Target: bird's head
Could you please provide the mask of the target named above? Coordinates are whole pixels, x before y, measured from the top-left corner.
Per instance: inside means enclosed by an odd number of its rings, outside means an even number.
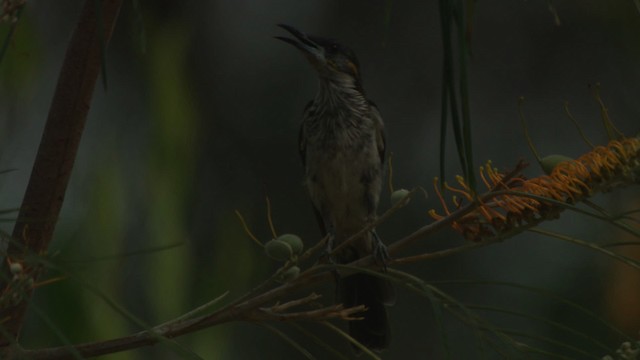
[[[326,80],[349,84],[361,88],[361,82],[359,64],[357,58],[352,50],[332,40],[309,35],[306,34],[289,25],[279,24],[278,26],[289,32],[294,38],[283,37],[279,36],[274,37],[294,46],[302,52],[317,71],[320,77]]]

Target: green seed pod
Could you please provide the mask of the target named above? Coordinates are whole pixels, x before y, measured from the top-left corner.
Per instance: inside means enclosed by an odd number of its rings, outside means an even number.
[[[271,240],[265,244],[265,251],[268,256],[273,259],[279,261],[286,261],[290,259],[293,253],[291,246],[285,242],[280,240],[275,239]]]
[[[391,202],[392,206],[395,206],[398,202],[403,201],[404,201],[404,206],[409,200],[410,199],[405,197],[410,193],[408,190],[404,189],[398,189],[391,194]]]
[[[304,247],[302,240],[297,235],[291,234],[283,234],[277,238],[277,240],[282,241],[288,244],[291,248],[294,254],[299,254],[303,251]]]
[[[292,280],[298,277],[300,273],[300,268],[297,266],[293,266],[283,273],[281,277],[283,282],[287,282]]]
[[[563,162],[574,160],[572,158],[562,155],[554,154],[545,157],[540,160],[540,164],[543,170],[547,175],[551,173],[556,166]]]

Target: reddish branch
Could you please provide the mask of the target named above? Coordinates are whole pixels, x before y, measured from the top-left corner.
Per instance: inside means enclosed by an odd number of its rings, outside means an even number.
[[[17,221],[7,251],[7,261],[2,263],[0,282],[0,288],[5,299],[12,291],[12,276],[8,263],[21,263],[25,273],[35,279],[39,271],[23,261],[27,254],[42,254],[46,252],[54,231],[71,173],[90,105],[96,81],[100,72],[104,49],[111,35],[121,4],[123,0],[86,0],[79,21],[69,44],[52,101],[44,131]],[[2,333],[0,340],[0,347],[6,347],[18,337],[24,315],[32,288],[15,296],[13,301],[4,301],[0,310]],[[3,350],[0,350],[0,358],[5,358]],[[98,21],[97,14],[102,15],[102,19]]]

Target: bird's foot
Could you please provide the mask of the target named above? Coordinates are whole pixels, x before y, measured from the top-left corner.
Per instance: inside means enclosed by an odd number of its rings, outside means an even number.
[[[373,251],[372,255],[376,263],[382,266],[382,270],[386,272],[387,266],[388,261],[389,263],[390,257],[387,247],[382,241],[375,230],[370,231],[373,237]]]
[[[320,263],[330,264],[332,265],[336,264],[335,255],[332,254],[335,237],[335,233],[332,231],[328,231],[328,237],[326,241],[325,248],[320,255],[319,260]],[[337,270],[333,269],[331,272],[334,278],[335,283],[338,284],[340,277]],[[338,288],[336,285],[336,298],[338,298]]]
[[[333,231],[329,231],[331,232],[328,232],[328,237],[325,244],[325,249],[320,253],[319,260],[322,263],[336,264],[335,258],[335,255],[332,254],[335,237],[335,233]]]

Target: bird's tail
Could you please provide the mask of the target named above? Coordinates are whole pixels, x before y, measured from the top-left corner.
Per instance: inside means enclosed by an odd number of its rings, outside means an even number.
[[[362,305],[366,306],[366,311],[359,315],[364,319],[350,321],[349,326],[349,335],[368,348],[375,351],[380,351],[386,349],[390,342],[390,329],[386,307],[395,303],[395,296],[392,284],[388,280],[368,274],[357,273],[359,274],[350,275],[340,279],[340,294],[342,302],[345,307],[351,307]]]

